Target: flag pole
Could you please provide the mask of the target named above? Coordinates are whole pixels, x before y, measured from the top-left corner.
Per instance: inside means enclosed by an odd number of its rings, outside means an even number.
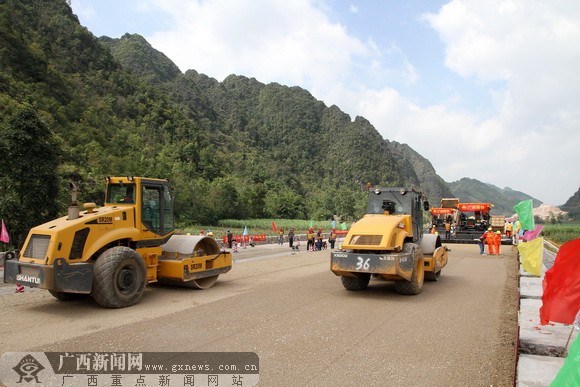
[[[563,356],[567,349],[571,339],[572,334],[575,329],[580,329],[580,309],[577,314],[574,322],[571,326],[571,331],[569,335],[563,350],[561,354],[561,357],[565,357]]]
[[[570,333],[567,340],[565,345],[560,355],[560,357],[567,357],[563,355],[565,355],[569,344],[573,333],[574,331],[574,326],[572,323]]]

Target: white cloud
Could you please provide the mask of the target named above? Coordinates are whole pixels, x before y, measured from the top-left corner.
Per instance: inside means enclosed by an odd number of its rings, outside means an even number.
[[[184,71],[192,68],[220,79],[232,73],[256,77],[263,82],[274,81],[291,85],[312,85],[332,82],[347,76],[353,65],[353,56],[369,56],[371,52],[368,46],[347,34],[343,26],[329,21],[326,15],[306,1],[279,2],[269,1],[235,2],[220,0],[205,3],[173,0],[165,2],[161,6],[174,17],[176,25],[169,31],[159,32],[147,38],[153,46],[160,47]]]
[[[505,90],[494,93],[499,106],[493,121],[495,139],[487,148],[488,160],[500,165],[502,160],[510,161],[501,174],[482,173],[488,180],[507,185],[519,180],[519,189],[538,197],[560,201],[552,204],[561,204],[578,189],[580,173],[580,156],[576,150],[580,144],[580,105],[575,101],[580,91],[580,76],[577,69],[580,58],[580,45],[573,43],[580,41],[580,4],[576,1],[510,1],[498,0],[482,2],[473,0],[454,0],[441,8],[437,14],[426,16],[433,28],[437,30],[446,47],[446,65],[452,70],[464,77],[474,77],[480,81],[505,81]],[[481,128],[484,124],[475,124]]]
[[[431,106],[420,106],[393,88],[393,79],[412,85],[422,82],[421,73],[399,46],[370,37],[364,41],[351,35],[346,27],[329,19],[326,4],[318,0],[300,0],[289,2],[262,0],[238,2],[227,1],[149,0],[146,4],[170,15],[173,19],[172,28],[146,37],[150,43],[170,57],[182,70],[193,69],[221,80],[229,74],[240,74],[256,78],[263,83],[273,82],[304,87],[328,104],[335,104],[351,115],[364,115],[387,139],[407,143],[433,163],[438,173],[448,181],[469,177],[523,191],[539,198],[561,204],[578,189],[580,170],[579,144],[580,105],[576,102],[580,89],[580,74],[577,70],[580,59],[580,1],[453,0],[425,18],[445,44],[445,65],[469,84],[489,94],[496,108],[484,116],[480,112],[454,110],[444,101]],[[454,98],[467,101],[471,95],[459,92]],[[532,170],[527,166],[541,160],[545,162]]]

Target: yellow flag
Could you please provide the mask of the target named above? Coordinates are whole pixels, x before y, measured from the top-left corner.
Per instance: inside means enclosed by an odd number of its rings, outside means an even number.
[[[539,237],[541,238],[536,238],[528,242],[525,242],[518,244],[518,250],[521,258],[520,259],[523,270],[531,274],[539,277],[541,274],[541,270],[543,251],[543,238]]]

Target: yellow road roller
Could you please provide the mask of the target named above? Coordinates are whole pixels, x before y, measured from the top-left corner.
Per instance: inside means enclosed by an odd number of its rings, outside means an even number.
[[[429,205],[422,192],[406,188],[387,187],[369,189],[367,214],[353,225],[346,236],[340,250],[331,253],[331,271],[340,278],[345,289],[352,291],[366,290],[371,278],[394,281],[396,291],[401,294],[415,295],[421,292],[424,280],[437,281],[448,260],[448,249],[441,242],[438,234],[423,234],[423,211],[429,210]]]
[[[159,283],[203,289],[213,286],[219,275],[228,272],[232,265],[232,254],[220,248],[213,238],[204,236],[174,235],[173,199],[166,179],[128,177],[106,177],[106,192],[104,206],[98,207],[93,203],[85,203],[82,211],[77,203],[77,192],[75,184],[70,185],[71,203],[68,209],[68,215],[48,222],[31,229],[21,250],[7,255],[11,258],[5,261],[4,282],[46,289],[58,300],[69,301],[90,296],[103,308],[120,308],[133,305],[141,299],[147,283]]]

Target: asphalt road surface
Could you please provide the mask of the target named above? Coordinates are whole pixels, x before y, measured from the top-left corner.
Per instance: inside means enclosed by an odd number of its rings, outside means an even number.
[[[396,293],[392,283],[373,279],[368,290],[360,292],[345,291],[340,281],[329,269],[329,251],[303,252],[292,255],[286,244],[259,246],[234,253],[235,261],[232,271],[222,276],[213,288],[204,291],[150,285],[139,304],[125,309],[110,310],[98,307],[91,299],[71,302],[58,302],[46,291],[29,289],[20,294],[4,291],[0,298],[0,347],[3,352],[43,351],[94,352],[98,351],[257,352],[260,362],[260,385],[364,386],[369,385],[441,386],[458,385],[483,386],[502,386],[513,385],[517,349],[518,265],[513,246],[502,246],[502,257],[479,256],[477,245],[450,245],[450,259],[438,282],[426,282],[422,293],[416,296],[403,296]]]

